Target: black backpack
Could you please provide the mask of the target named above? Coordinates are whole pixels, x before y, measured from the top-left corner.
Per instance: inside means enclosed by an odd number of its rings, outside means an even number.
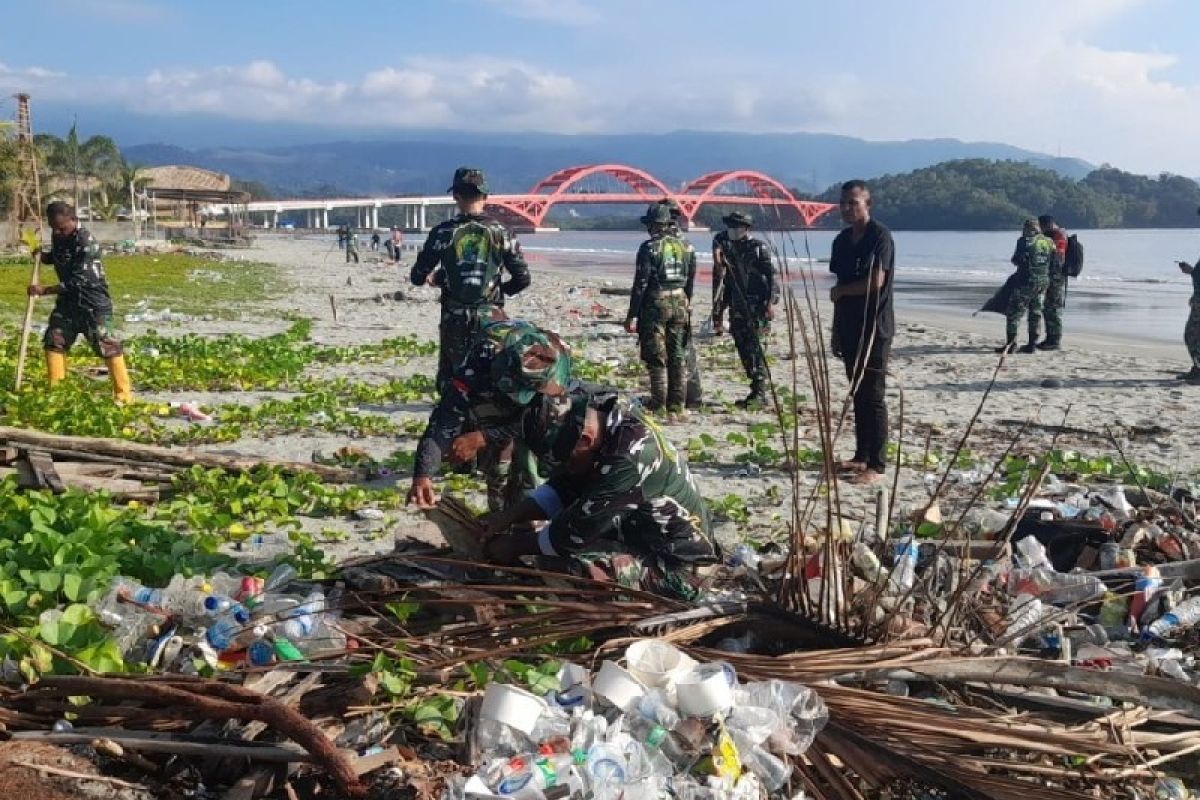
[[[1067,244],[1064,258],[1063,267],[1065,275],[1071,278],[1078,278],[1082,272],[1084,264],[1084,248],[1076,235],[1070,235],[1067,240]]]

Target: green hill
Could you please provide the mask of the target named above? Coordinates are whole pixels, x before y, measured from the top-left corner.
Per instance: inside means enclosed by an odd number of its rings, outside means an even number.
[[[870,180],[875,214],[893,228],[915,230],[984,230],[1017,228],[1024,218],[1050,213],[1067,228],[1100,228],[1191,227],[1197,224],[1197,208],[1200,204],[1200,185],[1188,178],[1164,174],[1156,178],[1132,174],[1106,166],[1093,171],[1078,181],[1024,162],[974,159],[945,162],[903,174],[887,175]],[[820,198],[836,203],[839,188],[833,185]]]

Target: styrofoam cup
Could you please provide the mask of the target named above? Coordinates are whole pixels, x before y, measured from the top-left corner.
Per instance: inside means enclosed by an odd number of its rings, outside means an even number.
[[[497,721],[526,734],[531,734],[541,714],[548,710],[548,704],[540,697],[513,685],[498,683],[491,683],[486,688],[480,711],[480,718]]]
[[[627,648],[625,658],[628,671],[648,688],[664,688],[674,681],[686,668],[685,657],[681,651],[669,643],[654,639],[641,639],[633,643]]]
[[[592,688],[594,694],[603,698],[621,711],[630,711],[646,692],[646,687],[634,676],[615,662],[605,660],[593,681]]]
[[[736,676],[728,665],[722,663],[700,664],[676,681],[677,705],[683,715],[691,717],[710,717],[729,710],[734,704],[734,688],[736,684]]]

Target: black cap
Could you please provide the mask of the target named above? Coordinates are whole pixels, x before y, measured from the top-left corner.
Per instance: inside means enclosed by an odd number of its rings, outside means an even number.
[[[735,211],[721,218],[722,222],[729,227],[753,227],[753,219],[745,212]]]

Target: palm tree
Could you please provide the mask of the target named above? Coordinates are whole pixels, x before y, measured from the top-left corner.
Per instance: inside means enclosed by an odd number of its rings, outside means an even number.
[[[130,213],[133,224],[134,240],[138,238],[138,231],[139,225],[137,197],[140,189],[144,189],[151,181],[151,177],[143,173],[144,166],[128,162],[122,157],[118,165],[117,176],[111,187],[114,195],[118,195],[123,191],[128,191]]]
[[[99,183],[102,204],[108,205],[107,186],[117,178],[123,161],[119,148],[111,137],[101,135],[93,136],[82,142],[78,138],[77,126],[73,124],[65,139],[51,134],[37,134],[34,138],[35,144],[42,156],[46,169],[47,177],[53,176],[57,177],[72,176],[73,201],[77,208],[80,200],[79,185],[80,177],[95,179]],[[91,180],[86,187],[88,204],[91,205]]]

